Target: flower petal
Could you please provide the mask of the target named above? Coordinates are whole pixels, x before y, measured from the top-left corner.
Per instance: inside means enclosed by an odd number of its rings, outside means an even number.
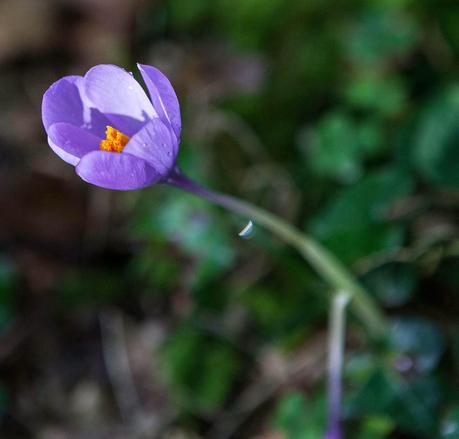
[[[76,172],[81,178],[87,182],[106,189],[123,190],[132,190],[144,188],[158,181],[161,176],[143,159],[124,153],[116,153],[104,151],[93,151],[83,157],[76,167]]]
[[[99,149],[101,139],[87,131],[74,125],[64,122],[52,124],[48,129],[48,138],[52,143],[51,147],[57,147],[72,157],[72,164],[76,164],[75,159],[77,163],[81,157],[90,152]]]
[[[175,164],[178,147],[177,139],[169,127],[164,124],[159,118],[155,118],[150,121],[136,134],[132,137],[124,149],[123,153],[127,153],[145,160],[157,171],[161,178],[165,178],[171,171]]]
[[[100,111],[94,108],[94,106],[84,94],[83,85],[84,79],[80,76],[67,76],[55,82],[44,94],[42,105],[42,118],[46,131],[55,123],[65,122],[83,128],[100,137],[104,136],[106,126],[111,123]]]
[[[42,104],[42,118],[46,131],[53,124],[57,122],[66,122],[71,123],[77,126],[81,126],[84,124],[83,111],[83,103],[81,98],[79,89],[76,83],[82,77],[76,76],[67,76],[52,84],[44,94]]]
[[[180,106],[175,92],[170,82],[164,74],[154,67],[151,66],[138,64],[138,67],[141,73],[147,87],[154,107],[159,116],[165,123],[169,122],[172,127],[177,138],[180,139],[181,125]]]
[[[100,111],[112,122],[113,126],[129,136],[131,136],[142,127],[144,123],[153,117],[157,116],[156,112],[144,91],[140,85],[133,77],[133,76],[121,68],[113,65],[98,65],[89,70],[84,77],[84,86],[85,94],[94,105]]]
[[[70,164],[74,166],[75,166],[79,163],[80,158],[68,153],[58,146],[48,137],[48,143],[50,147],[61,159]]]
[[[109,125],[111,125],[111,121],[103,114],[95,108],[91,107],[85,107],[85,115],[84,113],[85,122],[82,128],[83,128],[93,134],[99,138],[105,138],[106,128]]]

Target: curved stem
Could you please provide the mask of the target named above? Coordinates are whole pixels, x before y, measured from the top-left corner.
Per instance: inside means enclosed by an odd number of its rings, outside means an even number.
[[[242,200],[210,190],[199,185],[182,174],[176,168],[169,177],[167,183],[208,200],[252,220],[278,236],[281,240],[295,248],[310,264],[325,281],[336,291],[346,291],[350,294],[352,309],[366,327],[372,336],[376,338],[382,338],[386,333],[387,324],[384,316],[374,301],[360,285],[354,277],[336,257],[312,238],[304,234],[282,219],[267,211]]]

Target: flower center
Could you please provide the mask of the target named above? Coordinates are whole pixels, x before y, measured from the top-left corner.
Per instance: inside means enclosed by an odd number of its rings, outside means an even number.
[[[111,126],[106,126],[106,138],[100,142],[100,149],[105,151],[121,153],[128,142],[130,138],[124,134]]]

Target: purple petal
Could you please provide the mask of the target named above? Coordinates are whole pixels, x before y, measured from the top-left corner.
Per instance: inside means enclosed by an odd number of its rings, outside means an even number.
[[[105,138],[106,129],[107,125],[111,125],[111,121],[103,114],[98,110],[94,108],[90,107],[85,107],[85,123],[83,126],[84,129],[90,132],[99,138]]]
[[[87,182],[106,189],[123,190],[132,190],[144,188],[158,181],[161,176],[144,160],[125,153],[116,153],[104,151],[93,151],[83,157],[76,167],[76,172],[81,178]]]
[[[136,134],[130,139],[123,152],[143,159],[149,163],[158,173],[163,179],[167,176],[175,165],[176,157],[178,149],[177,139],[168,127],[158,118],[154,118],[149,122]]]
[[[99,110],[95,109],[93,105],[84,94],[83,86],[84,80],[82,76],[67,76],[55,82],[44,94],[42,105],[42,118],[46,131],[55,123],[65,122],[83,128],[100,137],[104,137],[106,125],[111,123]]]
[[[74,125],[63,122],[52,124],[48,129],[48,139],[51,141],[50,146],[53,148],[58,147],[59,151],[63,151],[67,154],[66,157],[71,159],[70,163],[75,165],[81,157],[90,152],[99,149],[101,139],[87,131]]]
[[[131,136],[142,127],[144,123],[153,117],[157,116],[155,110],[141,86],[131,75],[122,68],[112,65],[98,65],[89,70],[85,76],[84,81],[84,86],[85,94],[94,105],[100,111],[112,122],[113,126],[127,135]]]
[[[138,66],[149,92],[154,107],[160,118],[166,123],[168,122],[172,127],[177,138],[179,139],[181,130],[181,120],[179,102],[175,92],[169,80],[157,69],[151,66],[138,64]]]
[[[67,122],[80,127],[84,124],[83,111],[83,103],[81,98],[79,89],[76,82],[83,78],[77,76],[67,76],[53,83],[44,94],[42,104],[42,118],[46,131],[53,124],[59,122]]]
[[[75,166],[79,163],[80,158],[68,153],[58,146],[52,142],[52,141],[48,136],[48,143],[50,147],[61,159],[70,164],[74,166]]]

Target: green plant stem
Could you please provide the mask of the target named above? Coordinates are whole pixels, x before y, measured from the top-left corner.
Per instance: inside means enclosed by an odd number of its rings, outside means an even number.
[[[331,286],[333,291],[344,291],[349,292],[352,310],[365,326],[372,337],[380,339],[384,337],[387,333],[386,329],[388,325],[383,314],[371,296],[366,292],[353,275],[334,255],[309,236],[305,235],[293,226],[275,215],[265,210],[246,202],[233,197],[209,190],[199,185],[176,170],[171,175],[167,183],[208,200],[243,216],[264,227],[286,243],[295,248],[326,282]]]

